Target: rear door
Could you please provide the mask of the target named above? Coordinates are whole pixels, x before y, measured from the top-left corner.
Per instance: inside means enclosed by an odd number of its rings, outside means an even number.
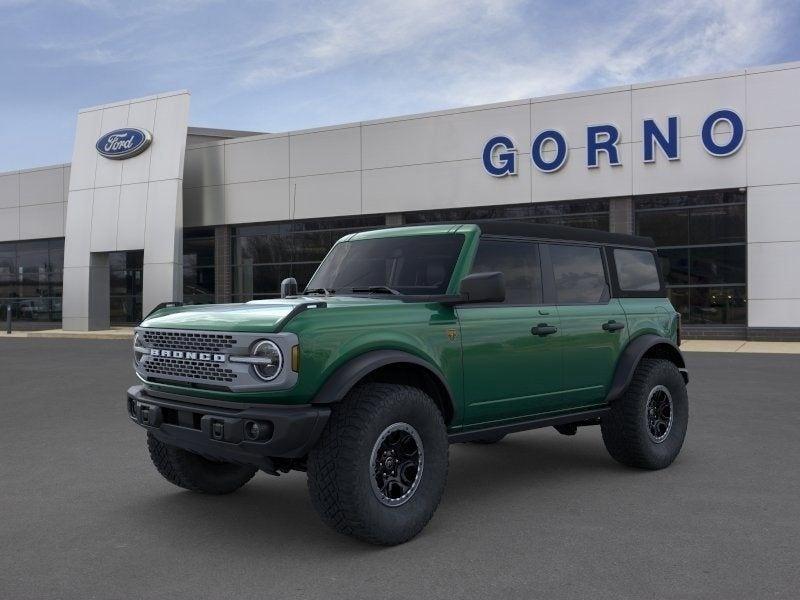
[[[465,425],[502,421],[549,411],[558,402],[561,385],[561,351],[558,314],[555,306],[544,303],[539,244],[525,240],[482,237],[471,272],[502,271],[506,286],[506,302],[458,306],[457,312],[461,327],[465,398]]]
[[[627,340],[627,320],[618,299],[612,299],[608,269],[603,248],[599,246],[561,243],[551,243],[543,246],[543,253],[547,265],[546,276],[551,277],[560,321],[563,362],[563,408],[571,409],[603,403],[611,382],[619,355]]]

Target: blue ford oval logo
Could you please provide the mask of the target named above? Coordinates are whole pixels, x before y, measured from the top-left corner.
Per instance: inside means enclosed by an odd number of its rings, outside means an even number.
[[[146,130],[135,128],[125,128],[112,131],[102,136],[96,143],[96,148],[99,154],[110,159],[120,160],[129,158],[137,155],[146,150],[152,141],[152,136],[150,132]]]

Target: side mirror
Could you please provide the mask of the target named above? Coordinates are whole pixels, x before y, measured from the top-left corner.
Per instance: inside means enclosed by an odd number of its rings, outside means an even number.
[[[506,295],[505,290],[504,275],[500,272],[484,272],[482,273],[473,273],[463,278],[460,283],[459,294],[464,297],[464,302],[469,303],[503,302]]]
[[[281,298],[284,298],[288,296],[296,296],[298,293],[298,286],[297,282],[295,278],[290,277],[282,280],[280,288]]]

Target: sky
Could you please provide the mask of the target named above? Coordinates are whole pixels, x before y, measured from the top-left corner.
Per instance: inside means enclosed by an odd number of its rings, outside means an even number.
[[[107,0],[0,0],[0,172],[70,161],[77,109],[184,88],[192,92],[190,125],[275,132],[641,82],[732,70],[744,67],[800,60],[800,3],[796,0],[575,1],[565,0],[411,0],[289,1],[141,0],[122,2]]]

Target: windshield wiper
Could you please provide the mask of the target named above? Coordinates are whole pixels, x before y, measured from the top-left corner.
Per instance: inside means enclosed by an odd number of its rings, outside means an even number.
[[[354,293],[380,293],[396,295],[401,295],[400,292],[390,287],[382,285],[377,285],[373,286],[355,287],[350,290]]]
[[[331,290],[322,287],[320,288],[313,288],[304,290],[304,294],[322,294],[326,296],[334,295],[335,290],[331,289]]]

